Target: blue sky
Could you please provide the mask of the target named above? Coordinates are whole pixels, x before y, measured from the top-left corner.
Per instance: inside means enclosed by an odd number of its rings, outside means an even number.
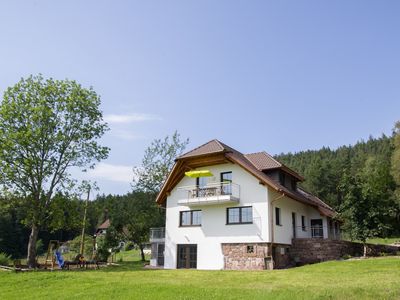
[[[323,146],[335,147],[382,134],[390,134],[395,121],[400,119],[400,2],[396,1],[189,1],[15,1],[0,1],[0,92],[29,74],[41,73],[47,77],[74,79],[86,86],[92,86],[102,96],[102,109],[111,129],[102,141],[112,149],[109,159],[87,175],[98,183],[102,193],[124,193],[130,190],[132,167],[140,163],[144,150],[154,138],[163,137],[177,130],[185,137],[190,137],[190,148],[216,138],[245,153],[263,150],[273,154],[319,148]]]

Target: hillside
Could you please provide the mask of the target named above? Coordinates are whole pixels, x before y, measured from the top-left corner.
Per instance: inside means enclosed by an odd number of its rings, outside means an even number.
[[[336,149],[332,149],[325,147],[319,150],[312,150],[302,151],[295,153],[280,154],[275,156],[277,159],[298,172],[306,178],[306,181],[301,184],[302,187],[318,196],[334,208],[339,210],[342,199],[342,195],[340,191],[340,185],[344,174],[349,173],[355,175],[365,172],[371,172],[368,168],[368,161],[374,160],[380,168],[381,180],[384,181],[382,188],[386,194],[391,206],[387,208],[393,213],[388,221],[393,225],[392,234],[400,232],[400,226],[398,221],[399,213],[399,208],[394,202],[389,200],[394,199],[395,184],[392,175],[390,174],[391,164],[391,157],[394,149],[392,137],[383,135],[377,139],[371,137],[366,141],[362,141],[358,142],[354,145],[342,146]]]

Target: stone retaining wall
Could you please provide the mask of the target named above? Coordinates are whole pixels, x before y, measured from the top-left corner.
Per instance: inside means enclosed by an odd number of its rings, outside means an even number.
[[[222,245],[222,250],[224,257],[224,269],[233,270],[261,270],[266,269],[266,261],[265,257],[268,257],[269,253],[269,247],[267,243],[226,243]],[[253,247],[253,253],[248,253],[247,246]]]
[[[290,251],[290,258],[294,264],[299,265],[319,262],[331,260],[336,260],[348,255],[353,256],[363,256],[363,244],[347,241],[323,239],[293,239]],[[395,255],[400,251],[400,247],[396,246],[383,245],[367,244],[367,256],[378,256],[383,253],[388,254]]]

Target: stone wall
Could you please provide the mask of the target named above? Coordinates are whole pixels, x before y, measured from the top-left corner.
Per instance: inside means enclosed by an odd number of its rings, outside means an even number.
[[[224,257],[224,269],[233,270],[257,270],[272,269],[271,255],[273,252],[274,260],[274,268],[286,268],[291,264],[289,253],[290,245],[275,245],[271,254],[270,244],[266,243],[226,243],[222,245],[222,250]]]
[[[233,270],[262,270],[268,268],[269,245],[266,243],[222,243],[222,250],[224,257],[224,269]],[[250,249],[253,252],[249,252]]]
[[[289,252],[290,258],[293,264],[300,265],[332,260],[336,260],[348,255],[353,256],[362,256],[363,252],[363,244],[340,240],[318,239],[294,239]],[[383,253],[395,255],[400,251],[400,247],[395,246],[367,244],[367,256],[378,256]]]

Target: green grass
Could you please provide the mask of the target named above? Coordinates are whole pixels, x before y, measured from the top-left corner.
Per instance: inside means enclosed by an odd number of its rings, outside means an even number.
[[[400,257],[386,257],[362,260],[334,261],[285,270],[263,271],[209,271],[187,270],[142,270],[142,263],[137,260],[137,253],[131,252],[121,253],[128,261],[123,262],[120,266],[107,267],[100,270],[88,270],[20,273],[0,272],[0,299],[7,299],[148,299],[400,299]]]
[[[393,237],[391,238],[378,238],[368,239],[367,242],[373,244],[392,244],[396,242],[400,242],[400,237]]]

